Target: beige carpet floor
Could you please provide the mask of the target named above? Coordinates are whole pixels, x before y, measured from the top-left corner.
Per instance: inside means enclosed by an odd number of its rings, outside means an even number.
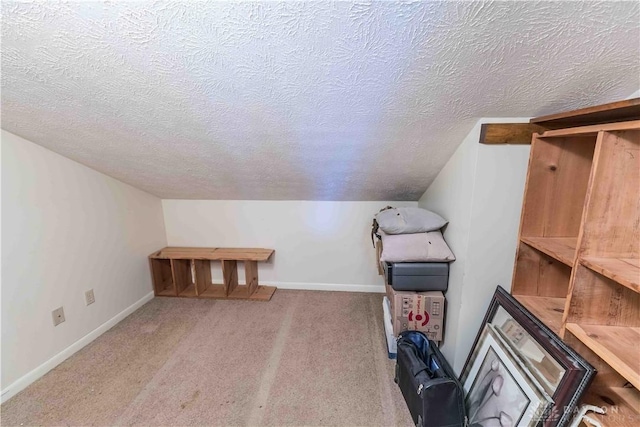
[[[199,425],[251,426],[411,426],[412,422],[399,389],[393,381],[394,361],[388,360],[382,322],[382,294],[278,290],[270,302],[231,301],[155,298],[2,406],[1,424],[8,425],[149,425],[176,426]]]

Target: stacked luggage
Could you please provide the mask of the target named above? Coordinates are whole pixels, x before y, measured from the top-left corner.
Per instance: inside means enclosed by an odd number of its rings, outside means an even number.
[[[380,273],[385,275],[386,295],[383,306],[389,355],[392,359],[395,355],[394,343],[402,331],[413,330],[423,332],[430,340],[440,343],[443,339],[445,296],[448,285],[449,263],[456,259],[444,240],[441,230],[447,223],[445,219],[430,211],[418,208],[392,208],[388,207],[376,214],[373,225],[372,238],[377,237],[376,247]]]
[[[437,347],[443,339],[445,307],[445,296],[448,286],[449,264],[455,257],[444,240],[441,230],[448,222],[435,213],[419,208],[393,208],[387,207],[377,214],[373,222],[372,239],[379,238],[375,243],[379,273],[385,276],[386,295],[383,301],[384,323],[389,358],[397,358],[395,379],[404,397],[416,427],[444,427],[463,426],[467,423],[463,390],[454,373]]]

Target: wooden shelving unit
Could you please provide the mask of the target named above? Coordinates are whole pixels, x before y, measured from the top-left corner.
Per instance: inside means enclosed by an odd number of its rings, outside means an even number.
[[[149,257],[155,296],[163,296],[197,298],[232,299],[246,299],[262,301],[268,301],[276,290],[275,286],[263,286],[258,284],[258,262],[266,262],[274,253],[274,249],[250,248],[200,248],[168,247],[152,253]],[[211,261],[221,263],[223,278],[223,284],[213,284],[211,276]],[[245,285],[238,285],[238,261],[244,262],[245,278]]]
[[[640,120],[600,124],[552,130],[533,136],[512,288],[512,295],[595,366],[600,371],[582,402],[607,407],[610,414],[595,416],[603,425],[640,425],[640,276]],[[571,119],[571,113],[553,116],[558,124]],[[637,109],[640,102],[622,103],[628,115],[630,105]],[[606,115],[616,115],[611,108],[605,108]],[[598,108],[582,110],[594,112]]]

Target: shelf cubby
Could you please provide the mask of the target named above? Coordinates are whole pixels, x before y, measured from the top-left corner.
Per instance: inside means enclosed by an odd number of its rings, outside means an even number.
[[[540,136],[534,136],[532,144],[521,225],[521,238],[551,237],[568,238],[577,238],[579,232],[584,204],[592,165],[596,141],[596,137],[592,135],[578,135],[576,136],[558,136],[551,138]]]
[[[580,264],[576,268],[574,275],[573,287],[566,317],[566,322],[571,323],[597,325],[620,326],[636,327],[640,326],[640,294]]]
[[[522,237],[521,241],[530,246],[561,262],[566,265],[572,267],[574,263],[577,242],[577,238],[571,237]]]
[[[150,259],[150,263],[155,294],[161,296],[176,296],[176,290],[174,285],[171,264],[171,260],[167,259]]]
[[[555,333],[558,334],[562,325],[562,318],[565,307],[566,298],[536,296],[520,295],[513,295],[521,304],[537,317]]]
[[[173,278],[176,290],[178,296],[185,297],[195,296],[195,286],[192,279],[191,260],[181,259],[172,259],[171,262],[173,274]]]
[[[195,259],[194,260],[193,270],[194,274],[194,282],[196,290],[196,295],[199,296],[205,294],[209,287],[212,286],[211,271],[211,260]]]
[[[636,259],[640,258],[640,130],[613,131],[601,133],[596,151],[597,161],[594,165],[594,169],[584,222],[580,256],[586,258],[609,258]]]
[[[512,294],[534,296],[560,298],[565,298],[568,291],[571,272],[571,268],[565,264],[537,249],[530,246],[526,243],[520,243],[517,255],[516,266],[514,274],[514,283],[512,289]]]
[[[640,259],[636,258],[609,258],[585,257],[580,260],[581,264],[594,271],[638,293],[640,292]]]
[[[567,324],[567,330],[565,341],[592,364],[598,372],[587,392],[581,399],[581,403],[593,405],[603,408],[607,413],[603,414],[589,413],[589,415],[605,426],[622,426],[635,427],[640,425],[640,392],[607,361],[596,353],[573,334],[572,330],[577,330],[571,324]]]
[[[600,384],[594,383],[587,392],[581,401],[603,408],[607,411],[605,414],[598,414],[590,411],[589,416],[599,422],[604,426],[629,427],[637,427],[640,423],[640,392],[633,387],[612,387],[605,384]]]
[[[210,284],[204,291],[199,294],[199,297],[203,298],[222,299],[226,299],[227,297],[225,290],[224,284]]]
[[[574,323],[567,323],[565,328],[599,357],[618,372],[624,378],[637,388],[640,388],[640,327],[596,325],[582,325]]]

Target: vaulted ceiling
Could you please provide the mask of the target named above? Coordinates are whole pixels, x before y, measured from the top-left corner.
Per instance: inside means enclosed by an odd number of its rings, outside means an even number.
[[[136,2],[18,3],[2,1],[2,128],[162,198],[336,200],[417,200],[479,117],[531,117],[621,99],[640,89],[640,8],[638,2],[340,2]]]

